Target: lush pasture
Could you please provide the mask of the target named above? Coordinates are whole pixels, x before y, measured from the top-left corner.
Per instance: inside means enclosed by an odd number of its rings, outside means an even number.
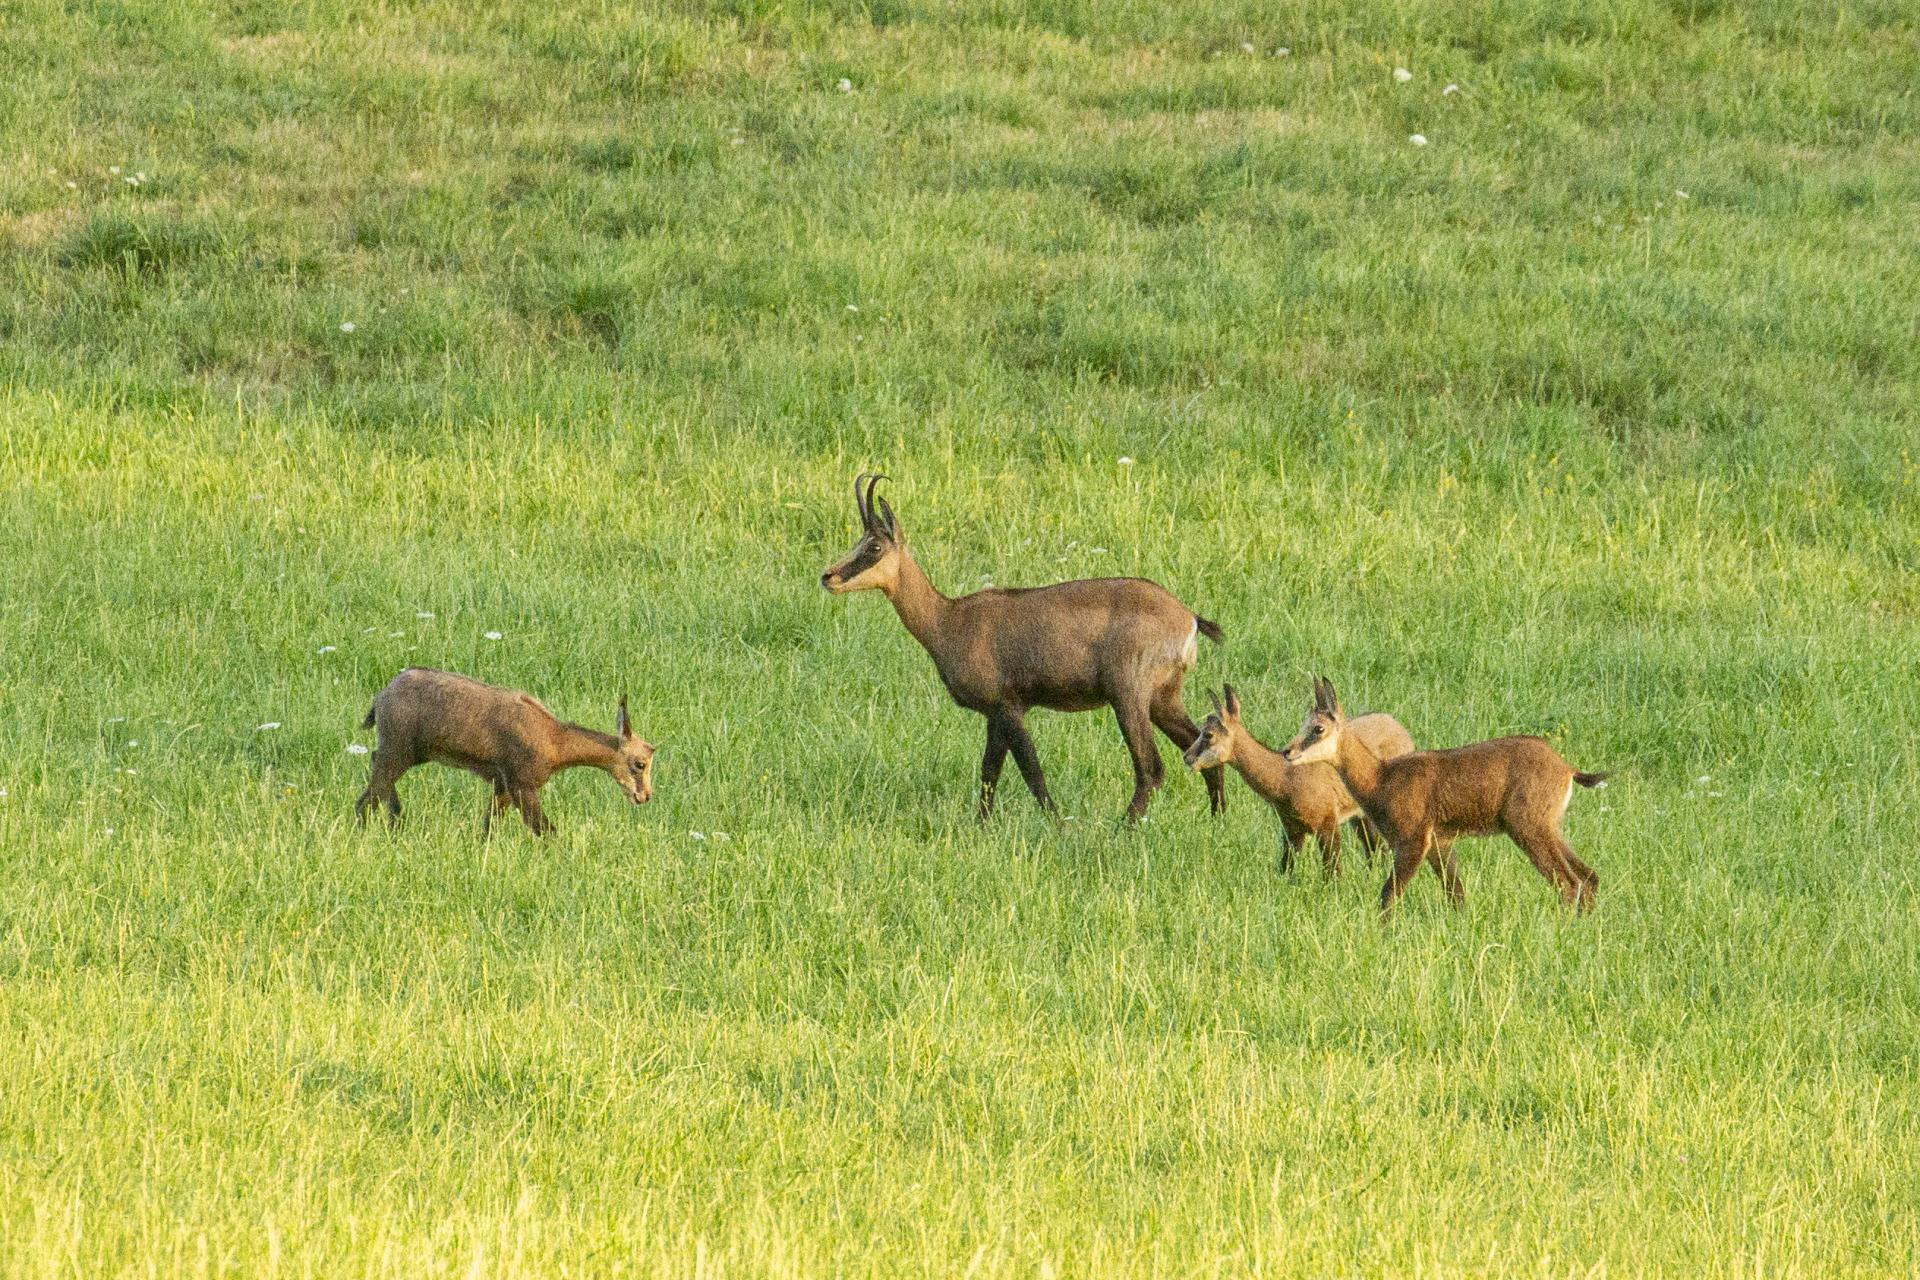
[[[1919,777],[1920,32],[1907,5],[1335,3],[621,6],[51,4],[0,6],[0,1274],[1161,1275],[1908,1275],[1920,1268]],[[1276,874],[1274,821],[1237,781],[1216,824],[1197,778],[1174,775],[1139,832],[1118,826],[1131,778],[1109,716],[1035,716],[1035,738],[1070,822],[1043,821],[1010,773],[992,826],[969,819],[981,737],[879,598],[826,599],[815,578],[853,540],[852,473],[878,465],[923,564],[948,591],[1122,572],[1154,576],[1228,629],[1189,687],[1233,678],[1256,731],[1290,734],[1317,670],[1433,745],[1532,730],[1614,785],[1575,797],[1567,833],[1603,878],[1599,910],[1576,920],[1506,842],[1463,844],[1467,909],[1418,880],[1390,928],[1374,919],[1379,872]],[[607,728],[622,688],[660,752],[656,803],[634,811],[602,777],[565,775],[547,793],[558,836],[478,838],[483,788],[445,770],[411,774],[401,832],[353,828],[370,695],[408,662],[534,688],[562,714]]]

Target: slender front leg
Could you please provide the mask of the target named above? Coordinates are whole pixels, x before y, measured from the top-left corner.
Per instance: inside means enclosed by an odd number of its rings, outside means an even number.
[[[1307,827],[1283,816],[1282,820],[1283,832],[1282,849],[1279,864],[1280,871],[1284,874],[1290,874],[1295,867],[1297,855],[1302,847],[1309,832]]]
[[[989,713],[987,719],[987,737],[980,770],[980,792],[978,800],[977,821],[984,822],[989,819],[993,810],[997,785],[1010,745],[996,718]]]
[[[504,784],[496,779],[494,789],[483,823],[483,838],[490,836],[495,819],[506,811],[511,802],[511,796]]]
[[[1316,840],[1320,847],[1323,864],[1323,870],[1330,878],[1337,878],[1340,872],[1341,832],[1339,822],[1335,820],[1329,822],[1316,833]]]
[[[1394,863],[1382,892],[1380,909],[1383,920],[1387,917],[1407,884],[1419,870],[1425,859],[1431,835],[1430,831],[1421,831],[1411,840],[1393,845]]]
[[[1051,815],[1057,815],[1057,807],[1049,795],[1045,778],[1032,741],[1024,723],[1024,710],[1001,712],[1001,731],[1025,782],[1042,810]]]
[[[520,809],[523,819],[530,830],[537,836],[543,836],[552,831],[553,825],[544,814],[537,791],[531,788],[523,788],[515,793],[515,802]]]
[[[1443,888],[1454,906],[1458,907],[1464,904],[1464,888],[1451,840],[1443,842],[1436,839],[1428,858],[1442,882]]]

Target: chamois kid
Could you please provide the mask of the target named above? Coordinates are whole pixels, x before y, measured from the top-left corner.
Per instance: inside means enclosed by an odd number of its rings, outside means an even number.
[[[1141,818],[1165,775],[1153,736],[1156,727],[1183,751],[1200,732],[1181,705],[1182,681],[1195,662],[1199,634],[1219,643],[1224,635],[1216,623],[1197,616],[1162,586],[1137,578],[1082,580],[1029,589],[991,588],[953,599],[940,593],[914,559],[893,510],[873,493],[882,477],[861,475],[854,485],[863,534],[847,556],[820,575],[823,588],[835,594],[878,589],[888,598],[908,632],[926,649],[953,701],[986,717],[988,733],[980,770],[979,818],[989,817],[1004,760],[1010,753],[1042,810],[1056,811],[1024,719],[1032,707],[1081,712],[1111,706],[1132,758],[1135,786],[1126,814],[1130,822]],[[1218,766],[1204,770],[1212,811],[1224,807],[1223,773]]]
[[[1370,860],[1378,838],[1333,765],[1325,763],[1290,764],[1281,753],[1260,742],[1242,723],[1240,703],[1233,685],[1226,684],[1223,698],[1210,694],[1213,711],[1182,758],[1191,769],[1229,765],[1277,812],[1286,836],[1280,863],[1282,871],[1291,871],[1297,852],[1311,833],[1320,847],[1324,870],[1331,876],[1340,873],[1341,825],[1352,820]],[[1398,721],[1382,712],[1355,717],[1346,729],[1384,760],[1407,754],[1415,748],[1410,735]]]
[[[1331,683],[1318,677],[1312,707],[1299,734],[1282,752],[1293,764],[1330,763],[1393,851],[1394,864],[1382,891],[1381,912],[1387,913],[1424,861],[1431,861],[1450,899],[1458,906],[1465,897],[1452,847],[1458,837],[1507,833],[1577,912],[1590,909],[1596,899],[1599,877],[1569,848],[1560,826],[1574,786],[1597,787],[1608,775],[1576,771],[1542,738],[1530,736],[1505,737],[1445,750],[1418,751],[1385,761],[1351,730]]]
[[[496,687],[458,674],[410,667],[394,678],[376,697],[361,727],[379,729],[369,782],[356,804],[356,818],[363,823],[368,812],[384,803],[392,823],[402,814],[395,783],[416,764],[432,761],[467,770],[492,783],[493,795],[482,830],[489,833],[495,818],[511,805],[518,807],[527,826],[537,835],[545,835],[553,825],[542,811],[538,793],[555,772],[582,765],[601,769],[616,781],[634,805],[651,800],[654,746],[633,734],[625,695],[619,699],[617,733],[611,735],[559,720],[526,692]]]

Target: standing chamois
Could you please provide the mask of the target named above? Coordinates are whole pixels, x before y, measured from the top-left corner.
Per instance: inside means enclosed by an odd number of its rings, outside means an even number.
[[[610,735],[557,719],[536,699],[524,692],[489,685],[462,675],[421,668],[408,668],[395,677],[376,697],[361,727],[379,729],[369,782],[356,804],[356,818],[363,823],[368,812],[384,803],[391,823],[399,820],[401,807],[395,784],[411,767],[429,760],[467,770],[492,783],[493,795],[482,830],[489,833],[494,819],[510,805],[519,807],[526,825],[538,836],[553,829],[541,808],[538,792],[555,772],[580,765],[601,769],[617,782],[634,805],[651,800],[654,746],[633,734],[624,694],[618,702],[617,734]]]
[[[877,588],[887,596],[908,631],[927,650],[954,702],[985,715],[988,733],[980,773],[979,818],[991,815],[997,781],[1009,751],[1042,810],[1057,812],[1024,720],[1031,707],[1080,712],[1111,705],[1132,758],[1136,783],[1126,818],[1138,822],[1165,774],[1152,734],[1156,726],[1182,751],[1199,735],[1181,702],[1182,682],[1195,661],[1198,634],[1219,643],[1224,635],[1215,623],[1196,615],[1163,587],[1139,578],[1080,580],[1034,589],[987,589],[954,599],[940,594],[912,556],[887,500],[875,502],[874,489],[883,476],[857,476],[854,490],[864,533],[847,557],[821,574],[821,585],[834,595]],[[1213,813],[1224,809],[1223,772],[1217,766],[1204,772]]]
[[[1258,740],[1242,723],[1239,698],[1232,684],[1223,686],[1224,699],[1210,694],[1214,713],[1201,725],[1198,737],[1183,755],[1185,763],[1195,770],[1229,764],[1257,794],[1265,798],[1278,814],[1286,837],[1279,863],[1283,872],[1292,871],[1296,854],[1310,833],[1316,837],[1326,874],[1339,875],[1342,824],[1353,820],[1370,862],[1378,837],[1331,763],[1293,764]],[[1383,760],[1413,752],[1414,743],[1405,728],[1390,715],[1375,713],[1353,718],[1346,729]]]
[[[1282,753],[1292,763],[1330,762],[1393,851],[1395,862],[1381,894],[1381,912],[1386,914],[1424,861],[1430,860],[1455,906],[1465,898],[1452,846],[1458,837],[1507,833],[1576,911],[1591,909],[1597,895],[1598,875],[1572,852],[1561,833],[1561,823],[1575,783],[1587,788],[1599,785],[1607,775],[1575,771],[1544,739],[1530,736],[1504,737],[1447,750],[1419,751],[1383,761],[1352,729],[1329,682],[1316,678],[1314,703],[1299,734]]]

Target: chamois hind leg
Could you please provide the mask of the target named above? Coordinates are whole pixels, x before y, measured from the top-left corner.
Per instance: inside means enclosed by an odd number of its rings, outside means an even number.
[[[383,805],[388,809],[388,825],[396,825],[401,817],[402,809],[396,790],[397,781],[412,767],[414,761],[404,759],[390,748],[377,747],[373,756],[370,778],[355,806],[356,820],[363,825],[368,812]]]
[[[1557,851],[1568,869],[1578,883],[1574,904],[1577,910],[1583,912],[1591,909],[1597,902],[1598,878],[1597,873],[1574,853],[1561,834],[1556,833],[1555,840]]]
[[[1393,843],[1394,862],[1382,891],[1380,909],[1383,918],[1389,915],[1396,901],[1424,862],[1431,839],[1431,830],[1421,830],[1410,840]]]
[[[1155,725],[1183,754],[1199,736],[1199,728],[1186,713],[1182,704],[1180,682],[1176,680],[1163,685],[1156,694],[1150,708],[1150,715]],[[1217,816],[1224,812],[1225,804],[1224,766],[1215,766],[1201,771],[1208,789],[1210,813]]]
[[[1464,904],[1464,888],[1454,851],[1453,840],[1443,841],[1436,839],[1428,856],[1428,860],[1441,880],[1445,892],[1456,908]]]
[[[1565,844],[1551,828],[1542,824],[1529,824],[1517,828],[1509,826],[1508,834],[1528,856],[1535,866],[1557,889],[1566,905],[1579,908],[1586,891],[1585,881],[1575,873],[1561,852]]]
[[[992,814],[998,781],[1011,746],[998,721],[990,714],[987,719],[987,737],[980,770],[980,788],[977,811],[977,821],[986,822]]]
[[[1128,698],[1114,701],[1113,706],[1120,730],[1128,748],[1134,766],[1135,788],[1126,812],[1126,819],[1131,823],[1137,822],[1145,815],[1152,793],[1164,783],[1164,769],[1153,734],[1153,727],[1148,705],[1135,699]]]
[[[1000,713],[1000,730],[1029,789],[1042,810],[1051,815],[1057,814],[1057,807],[1049,794],[1045,778],[1032,741],[1024,723],[1024,711],[1005,711]]]

